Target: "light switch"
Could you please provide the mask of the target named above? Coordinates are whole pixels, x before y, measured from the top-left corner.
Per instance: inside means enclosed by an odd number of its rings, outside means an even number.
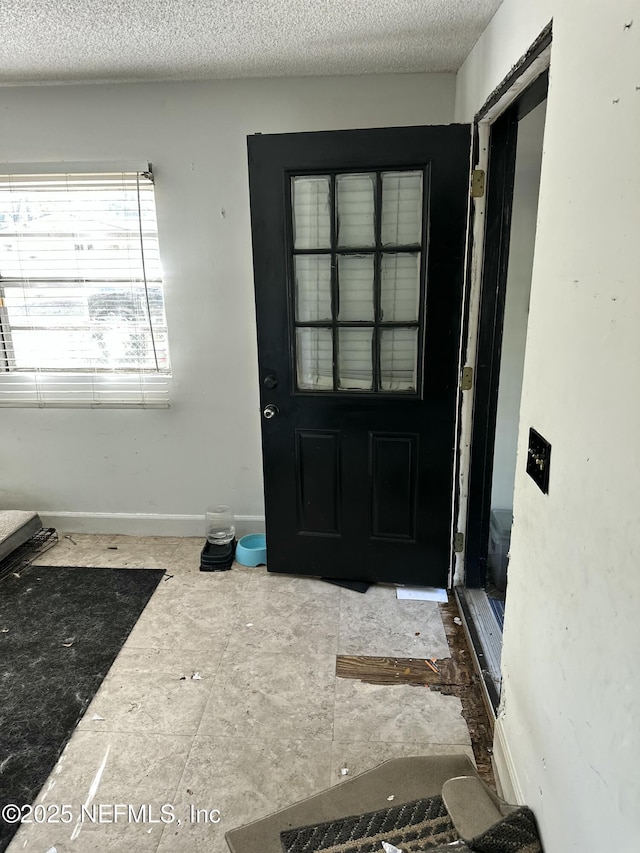
[[[539,487],[543,493],[547,494],[549,489],[549,476],[551,444],[545,439],[534,429],[530,427],[526,470],[529,475]]]

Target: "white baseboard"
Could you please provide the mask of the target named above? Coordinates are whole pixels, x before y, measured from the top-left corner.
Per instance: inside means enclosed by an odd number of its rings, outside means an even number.
[[[517,776],[514,763],[507,741],[502,719],[498,717],[495,722],[493,748],[493,765],[499,792],[503,799],[510,803],[523,805],[525,802]]]
[[[57,512],[42,510],[38,512],[44,527],[53,527],[60,531],[67,533],[118,534],[144,536],[205,537],[205,528],[204,515],[171,515],[161,514]],[[265,532],[265,516],[236,515],[236,534],[238,538],[249,533]]]

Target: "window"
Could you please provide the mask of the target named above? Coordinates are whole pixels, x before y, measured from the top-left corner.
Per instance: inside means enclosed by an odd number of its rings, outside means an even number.
[[[46,173],[32,166],[14,167],[11,174],[0,175],[0,406],[167,406],[170,368],[155,209],[153,179],[150,167],[122,170],[85,166],[65,166],[66,172],[54,172],[50,165]]]
[[[291,266],[297,391],[417,394],[420,390],[420,349],[423,336],[425,237],[424,185],[427,178],[423,169],[291,176]]]

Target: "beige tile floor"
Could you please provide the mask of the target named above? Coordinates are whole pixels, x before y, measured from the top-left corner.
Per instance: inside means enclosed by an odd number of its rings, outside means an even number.
[[[152,537],[70,535],[39,559],[41,565],[160,568],[167,571],[36,801],[50,807],[70,804],[71,823],[44,823],[21,827],[8,851],[103,853],[226,853],[225,832],[363,771],[389,758],[414,754],[473,753],[459,699],[405,685],[382,686],[335,678],[336,654],[412,657],[448,657],[448,648],[437,604],[397,600],[393,587],[376,586],[363,595],[309,578],[270,575],[264,570],[239,567],[224,573],[200,573],[198,564],[202,540]],[[102,807],[102,822],[78,821],[82,805],[99,820],[98,807]],[[113,805],[133,806],[134,813],[120,812],[114,822]]]

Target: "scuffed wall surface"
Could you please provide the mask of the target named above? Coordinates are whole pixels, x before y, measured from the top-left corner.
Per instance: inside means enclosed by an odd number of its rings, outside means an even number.
[[[640,172],[636,166],[640,130],[640,16],[637,2],[598,3],[569,0],[523,4],[506,0],[458,76],[457,117],[473,114],[553,15],[554,35],[523,393],[503,658],[504,686],[500,722],[524,798],[537,813],[547,853],[630,851],[637,849],[640,680],[637,673],[640,531],[640,402],[638,398],[640,286],[637,246],[640,221]],[[553,444],[549,495],[545,497],[524,473],[528,426],[536,427]]]

